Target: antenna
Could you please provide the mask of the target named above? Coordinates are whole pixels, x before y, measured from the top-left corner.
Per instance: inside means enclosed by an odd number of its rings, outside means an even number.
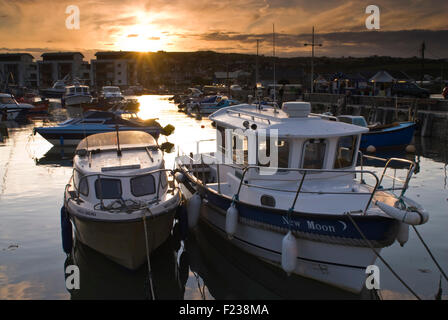
[[[122,156],[121,147],[120,149],[119,133],[119,126],[117,123],[115,126],[116,130],[117,140],[117,156],[120,157]]]
[[[322,46],[322,44],[318,43],[315,42],[315,40],[314,25],[312,28],[312,42],[310,43],[305,43],[304,46],[309,46],[309,44],[312,48],[311,67],[311,93],[315,92],[314,91],[314,47],[317,46]]]
[[[275,82],[276,84],[275,77],[275,28],[274,30],[275,26],[276,25],[272,24],[272,55],[274,59],[274,107],[275,109],[276,100],[275,95],[276,91],[276,87]]]

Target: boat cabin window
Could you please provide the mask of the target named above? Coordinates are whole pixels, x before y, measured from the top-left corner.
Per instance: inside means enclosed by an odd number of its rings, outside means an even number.
[[[367,127],[367,123],[364,117],[348,117],[340,116],[338,117],[339,121],[346,123],[360,126],[365,127]]]
[[[89,191],[87,179],[82,177],[85,177],[81,173],[76,170],[75,169],[73,176],[75,185],[80,194],[85,195],[83,196],[88,196]]]
[[[218,145],[218,151],[220,151],[224,156],[225,152],[225,132],[225,128],[220,126],[217,126],[217,130],[219,133],[218,138],[220,138],[220,141],[217,141]]]
[[[336,169],[344,168],[352,166],[355,155],[355,150],[357,143],[357,136],[346,136],[344,137],[339,137],[337,146],[335,158],[334,167]]]
[[[163,172],[159,172],[160,176],[161,181],[160,181],[162,189],[164,189],[167,185],[168,180],[167,179],[167,174],[164,170]]]
[[[278,139],[275,143],[277,150],[278,157],[278,161],[277,168],[289,168],[289,145],[288,140],[284,139]],[[267,164],[260,162],[259,155],[262,154],[266,155],[267,159],[271,157],[270,137],[266,137],[265,141],[262,139],[259,140],[258,147],[259,152],[257,158],[258,166],[270,166],[270,160]]]
[[[85,119],[80,122],[78,123],[83,124],[103,124],[104,122],[104,120],[95,120]]]
[[[122,195],[122,191],[121,182],[119,179],[101,178],[100,178],[95,181],[95,187],[96,197],[99,199],[120,199]]]
[[[155,181],[154,177],[150,174],[146,175],[137,177],[131,179],[131,192],[134,196],[139,197],[148,195],[156,193],[155,192]]]
[[[302,169],[322,169],[324,166],[325,155],[326,149],[327,144],[325,139],[310,139],[305,142],[303,150],[302,163]]]
[[[240,164],[247,165],[248,163],[248,137],[244,135],[243,135],[233,132],[232,135],[233,145],[232,150],[232,154],[233,162],[236,164]]]

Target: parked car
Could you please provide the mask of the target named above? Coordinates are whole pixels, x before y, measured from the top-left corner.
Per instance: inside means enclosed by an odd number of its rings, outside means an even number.
[[[420,98],[429,98],[430,94],[429,90],[420,87],[416,84],[415,83],[411,83],[405,82],[407,83],[396,83],[392,86],[391,91],[392,96],[396,95],[399,97],[404,97],[408,96]]]

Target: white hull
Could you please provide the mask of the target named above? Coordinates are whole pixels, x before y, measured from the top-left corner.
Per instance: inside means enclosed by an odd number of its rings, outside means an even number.
[[[358,293],[362,290],[366,277],[365,268],[375,262],[376,256],[369,248],[354,247],[332,244],[301,239],[297,239],[299,256],[294,274],[309,278],[353,292]],[[246,225],[240,222],[237,227],[237,231],[232,240],[228,241],[249,253],[258,257],[281,268],[281,262],[282,240],[285,234],[262,229]],[[201,211],[201,218],[215,229],[220,235],[227,238],[225,231],[225,216],[210,206],[204,205]]]
[[[146,261],[146,253],[145,236],[143,220],[128,222],[91,221],[79,218],[71,214],[75,227],[75,232],[77,240],[97,251],[103,254],[113,261],[129,269],[134,270],[142,266]],[[169,237],[173,224],[174,214],[174,210],[151,219],[147,218],[146,225],[147,225],[148,245],[150,253],[160,246]]]
[[[297,239],[299,256],[294,274],[308,278],[358,294],[363,288],[366,277],[365,269],[369,265],[375,264],[376,256],[369,248],[344,245],[338,245],[302,239]],[[232,239],[228,239],[225,229],[225,212],[204,201],[201,210],[200,219],[210,227],[218,234],[243,250],[276,266],[281,269],[281,262],[282,240],[285,234],[251,226],[239,220],[236,232]],[[182,192],[187,198],[191,197],[191,193],[181,185]],[[380,252],[380,248],[375,249]]]
[[[76,96],[71,96],[65,97],[65,105],[67,106],[84,104],[91,103],[92,99],[93,98],[89,95],[74,95]]]

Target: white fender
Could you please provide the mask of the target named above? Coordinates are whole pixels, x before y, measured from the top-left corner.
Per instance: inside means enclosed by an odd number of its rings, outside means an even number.
[[[185,178],[184,174],[180,172],[176,172],[174,176],[177,182],[182,183],[185,179]]]
[[[429,215],[427,211],[418,203],[413,200],[406,197],[407,196],[402,196],[403,201],[408,205],[408,207],[410,206],[414,208],[422,215],[423,221],[421,224],[422,224],[426,223],[429,219]]]
[[[376,205],[384,212],[391,217],[399,221],[412,225],[417,225],[425,223],[427,220],[427,215],[426,217],[420,212],[404,210],[390,206],[380,201],[376,201]]]
[[[238,210],[233,203],[232,204],[228,209],[226,213],[226,220],[225,229],[229,239],[232,239],[236,231],[238,224]]]
[[[282,244],[281,264],[283,269],[288,275],[295,270],[297,261],[298,253],[298,248],[296,239],[290,231],[283,237]]]
[[[401,222],[399,223],[399,227],[396,239],[402,248],[407,241],[408,241],[409,237],[409,225]]]
[[[200,212],[201,202],[202,202],[201,198],[198,193],[195,193],[189,200],[187,206],[188,220],[188,224],[190,229],[194,228],[197,224],[199,218]]]

